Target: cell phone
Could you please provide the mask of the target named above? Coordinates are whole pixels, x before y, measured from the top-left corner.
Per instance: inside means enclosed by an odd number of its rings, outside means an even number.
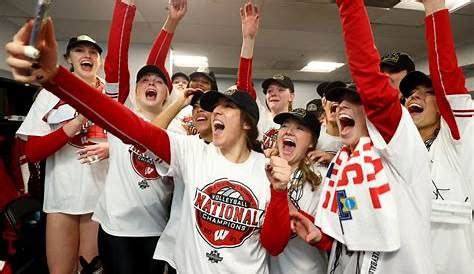
[[[38,41],[39,36],[43,25],[49,13],[49,12],[51,5],[51,0],[38,0],[37,2],[33,26],[30,37],[29,41],[29,45],[35,48],[37,47]],[[38,57],[30,56],[31,57],[37,58]]]

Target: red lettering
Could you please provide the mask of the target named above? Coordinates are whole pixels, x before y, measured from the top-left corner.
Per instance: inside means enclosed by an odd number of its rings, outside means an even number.
[[[249,209],[247,211],[246,209],[244,220],[243,218],[243,223],[247,224],[251,224],[252,222],[251,213]]]
[[[368,174],[367,175],[367,181],[369,182],[375,180],[376,176],[383,168],[382,162],[381,158],[378,158],[374,159],[370,157],[366,156],[365,158],[364,156],[364,162],[372,165],[374,169],[374,173]]]
[[[326,191],[324,201],[322,207],[325,209],[327,209],[329,202],[329,201],[331,197],[331,193],[328,191]]]
[[[218,208],[221,206],[221,202],[213,201],[213,209],[211,215],[214,215],[215,217],[217,209]]]
[[[250,210],[253,211],[253,220],[252,225],[254,226],[258,226],[258,217],[257,219],[258,210]]]
[[[233,222],[234,221],[239,222],[243,221],[242,220],[244,209],[243,207],[236,207],[234,210]]]
[[[229,204],[226,208],[225,213],[225,218],[229,220],[232,218],[232,215],[234,211],[234,206],[230,205]]]
[[[390,187],[388,183],[385,184],[378,187],[370,187],[369,189],[370,195],[372,202],[373,207],[376,209],[381,208],[381,204],[380,201],[379,196],[389,191],[390,191]]]
[[[211,205],[212,201],[211,199],[207,199],[206,203],[205,203],[201,209],[206,212],[209,213],[210,213],[211,209]]]
[[[228,205],[224,203],[222,203],[221,210],[219,214],[219,217],[222,218],[226,209]]]
[[[343,169],[342,174],[342,178],[338,181],[337,185],[338,187],[347,185],[349,181],[349,174],[347,173],[351,172],[355,175],[352,178],[352,182],[355,184],[361,184],[363,181],[363,173],[362,168],[357,162],[353,164],[348,165]]]
[[[197,192],[197,196],[195,200],[195,205],[193,206],[200,208],[201,208],[203,203],[207,196],[202,194],[203,193]]]

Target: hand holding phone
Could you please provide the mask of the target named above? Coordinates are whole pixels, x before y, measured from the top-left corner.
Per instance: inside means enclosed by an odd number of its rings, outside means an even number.
[[[38,44],[38,40],[40,35],[43,24],[48,16],[51,4],[51,0],[38,0],[36,7],[35,15],[34,19],[33,26],[30,36],[29,42],[29,46],[25,47],[25,52],[24,50],[25,55],[33,59],[39,59],[39,52],[37,49]]]

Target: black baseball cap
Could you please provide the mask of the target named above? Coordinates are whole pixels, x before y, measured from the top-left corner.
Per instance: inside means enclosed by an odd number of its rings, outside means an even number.
[[[381,60],[380,67],[381,71],[386,71],[392,73],[396,73],[405,70],[408,72],[414,71],[415,69],[415,65],[413,60],[409,54],[402,52],[394,52],[384,55]]]
[[[200,105],[200,100],[202,96],[204,93],[200,91],[196,92],[195,92],[192,99],[190,104],[193,108],[196,105]]]
[[[269,86],[273,83],[276,83],[281,86],[286,88],[290,89],[291,92],[294,93],[294,85],[292,79],[287,76],[281,74],[277,74],[275,75],[274,75],[270,78],[265,79],[262,84],[263,92],[265,95],[267,92],[267,90]]]
[[[90,37],[86,35],[78,35],[80,36],[70,38],[68,42],[66,50],[67,50],[68,53],[73,47],[78,45],[81,44],[87,44],[91,45],[98,50],[99,54],[101,54],[103,50],[102,49],[95,40]]]
[[[180,77],[181,77],[185,79],[189,82],[190,79],[188,75],[183,72],[177,72],[173,74],[171,78],[172,81],[176,80],[174,79]]]
[[[220,99],[222,98],[226,98],[233,102],[238,107],[243,111],[250,115],[257,123],[259,119],[259,112],[258,107],[255,101],[247,92],[233,89],[230,89],[224,92],[214,91],[210,91],[205,93],[201,96],[200,101],[201,108],[208,112],[212,112]]]
[[[202,77],[207,78],[211,83],[211,90],[218,90],[218,87],[217,82],[215,76],[213,72],[197,71],[195,71],[189,75],[189,79],[192,80],[193,78]]]
[[[279,114],[274,117],[273,121],[278,124],[282,125],[283,123],[289,119],[294,119],[298,121],[303,125],[308,128],[314,133],[316,138],[320,137],[319,136],[321,125],[318,119],[317,118],[313,113],[302,108],[298,108],[288,112],[284,112]]]
[[[306,111],[313,113],[314,115],[318,117],[324,111],[321,99],[313,99],[306,104]]]
[[[328,82],[323,82],[318,85],[316,90],[318,94],[321,98],[325,97],[325,95],[327,92],[329,90],[333,88],[340,87],[345,87],[346,85],[344,82],[340,81],[326,81]]]
[[[412,93],[412,92],[416,87],[421,85],[430,88],[432,87],[432,82],[429,76],[419,71],[413,71],[409,73],[401,80],[399,88],[404,98],[408,98]]]
[[[350,84],[343,87],[336,87],[329,90],[327,92],[325,96],[327,100],[339,103],[345,100],[355,104],[362,104],[361,98],[360,97],[356,89],[355,85],[351,84]]]
[[[164,82],[167,86],[170,92],[171,92],[172,88],[171,89],[171,84],[169,81],[169,77],[167,72],[162,70],[158,67],[154,65],[144,65],[138,72],[136,76],[136,82],[138,83],[139,80],[143,77],[149,74],[153,74],[159,76]]]

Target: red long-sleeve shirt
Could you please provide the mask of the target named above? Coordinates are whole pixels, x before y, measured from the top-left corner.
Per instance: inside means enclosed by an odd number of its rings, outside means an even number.
[[[460,134],[456,123],[455,116],[450,106],[446,96],[457,94],[467,94],[467,90],[465,86],[465,78],[461,68],[458,67],[451,26],[448,9],[444,9],[436,12],[430,15],[425,18],[426,32],[426,40],[428,52],[430,77],[433,85],[439,109],[442,116],[447,123],[450,129],[452,137],[457,140],[460,139]]]
[[[349,1],[337,0],[342,26],[347,58],[351,74],[363,103],[364,108],[368,118],[380,132],[387,144],[394,135],[400,121],[402,113],[401,105],[398,99],[398,91],[391,87],[388,77],[381,72],[379,67],[380,61],[378,50],[376,48],[367,13],[365,9],[363,1]],[[365,20],[360,20],[360,18],[365,18]]]

